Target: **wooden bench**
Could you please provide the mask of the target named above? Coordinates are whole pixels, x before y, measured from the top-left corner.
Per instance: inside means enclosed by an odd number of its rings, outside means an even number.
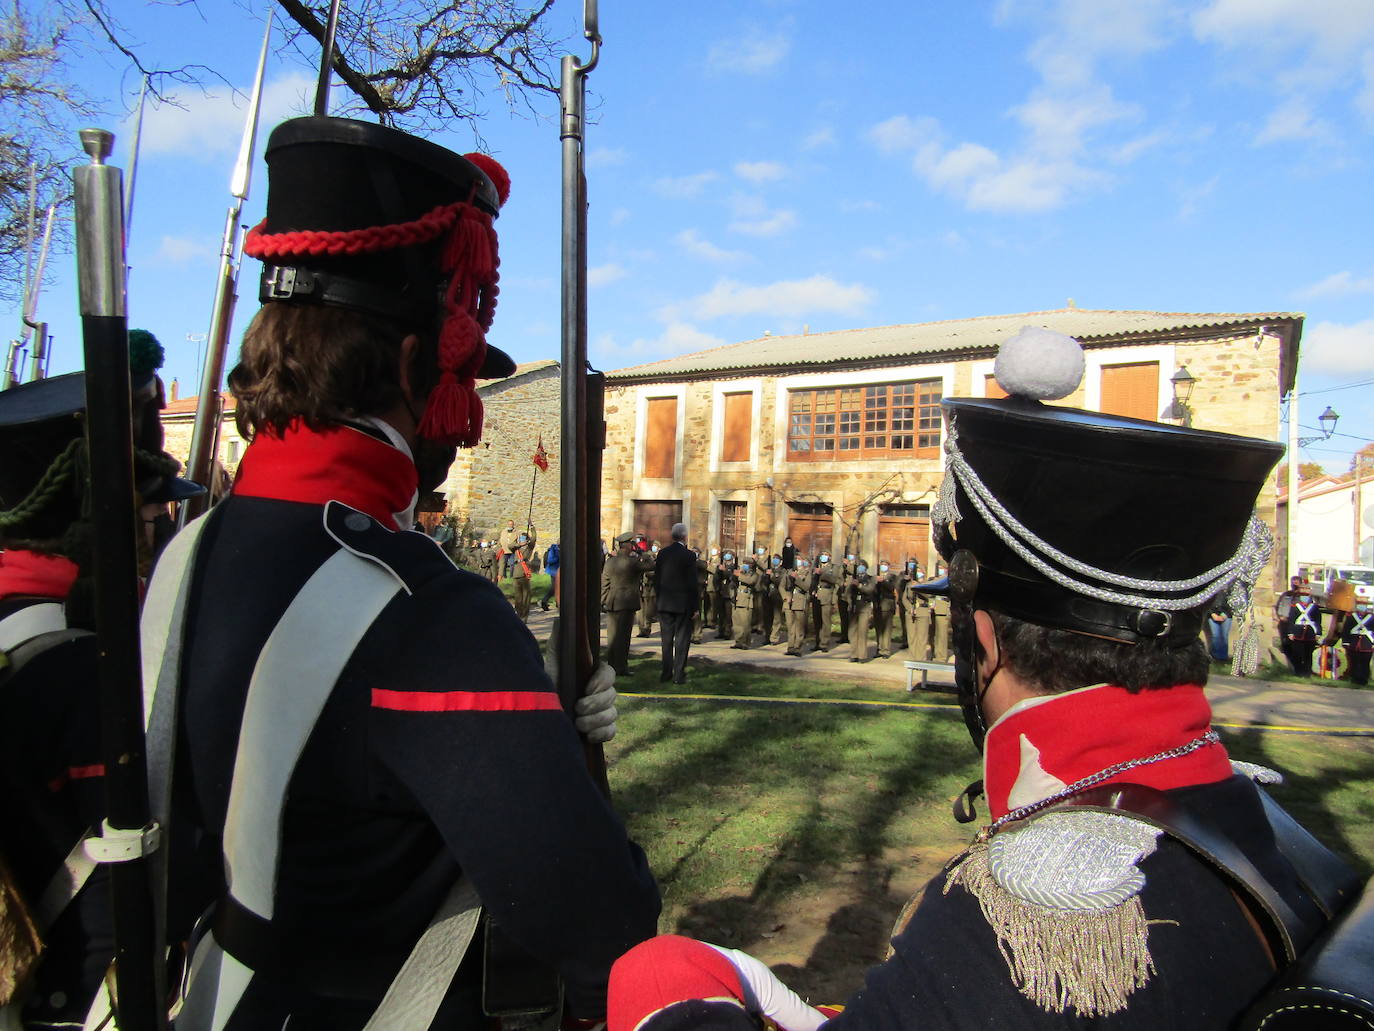
[[[906,660],[904,664],[907,672],[907,691],[912,692],[916,689],[915,678],[918,670],[920,674],[920,688],[925,689],[928,685],[927,680],[930,672],[946,672],[952,674],[955,668],[953,664],[941,662],[918,660]]]

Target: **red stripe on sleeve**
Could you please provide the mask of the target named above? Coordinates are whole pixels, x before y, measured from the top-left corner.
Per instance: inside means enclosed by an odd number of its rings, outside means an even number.
[[[70,767],[62,774],[50,781],[48,785],[50,791],[54,793],[61,790],[69,781],[99,777],[105,776],[105,764],[93,764],[91,765]]]
[[[400,711],[426,712],[481,711],[522,711],[561,710],[561,705],[558,696],[552,692],[530,691],[503,691],[487,692],[465,691],[429,692],[412,692],[383,689],[372,689],[372,707]]]

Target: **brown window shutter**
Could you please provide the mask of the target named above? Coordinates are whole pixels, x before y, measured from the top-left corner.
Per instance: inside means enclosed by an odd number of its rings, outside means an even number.
[[[989,399],[995,399],[1006,398],[1008,395],[999,382],[993,374],[986,374],[985,381],[984,396]]]
[[[1160,408],[1158,390],[1159,364],[1154,362],[1102,366],[1101,399],[1100,409],[1103,413],[1157,421]]]
[[[675,469],[677,398],[648,398],[645,425],[646,438],[645,442],[643,475],[647,478],[673,478]]]
[[[732,393],[724,395],[723,434],[721,453],[721,462],[746,462],[750,460],[752,437],[752,410],[753,394],[747,393]]]

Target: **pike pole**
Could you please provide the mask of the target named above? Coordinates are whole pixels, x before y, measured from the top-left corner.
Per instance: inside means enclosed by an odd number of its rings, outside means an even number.
[[[159,847],[159,827],[150,823],[143,726],[136,535],[139,529],[135,504],[121,171],[103,163],[112,150],[113,135],[102,129],[85,129],[79,135],[92,163],[77,167],[74,174],[77,256],[86,374],[86,447],[91,511],[101,737],[107,815],[99,835],[87,840],[87,853],[110,866],[115,931],[116,1025],[123,1031],[143,1031],[166,1028],[165,971],[151,881],[151,854]]]
[[[232,199],[226,218],[221,247],[221,259],[209,332],[206,338],[203,370],[186,473],[191,481],[207,487],[206,493],[183,501],[178,516],[178,527],[183,527],[208,507],[213,497],[213,474],[221,421],[221,386],[236,300],[241,253],[240,220],[243,205],[248,196],[273,14],[269,10],[255,81],[237,160],[231,176],[230,191]]]
[[[599,540],[601,463],[605,440],[603,375],[589,370],[587,355],[587,266],[586,223],[587,197],[584,158],[585,77],[597,66],[601,45],[596,0],[584,0],[584,36],[592,43],[591,57],[583,64],[570,54],[562,57],[560,87],[562,163],[562,327],[561,372],[560,557],[559,695],[569,710],[596,667],[600,641],[600,553]],[[584,741],[588,769],[603,791],[609,792],[602,746]]]

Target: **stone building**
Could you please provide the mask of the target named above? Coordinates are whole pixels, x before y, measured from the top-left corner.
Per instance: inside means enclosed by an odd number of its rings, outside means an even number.
[[[998,344],[1029,324],[1075,336],[1085,347],[1086,369],[1082,385],[1063,404],[1152,420],[1188,418],[1193,426],[1271,439],[1277,437],[1280,401],[1293,387],[1304,316],[1296,314],[1174,314],[1140,311],[1097,311],[1070,309],[758,339],[610,372],[606,402],[608,430],[601,517],[603,537],[633,528],[664,540],[673,521],[686,522],[693,545],[779,550],[788,535],[804,553],[856,554],[897,563],[913,556],[929,571],[937,560],[930,534],[930,514],[944,474],[940,401],[945,396],[1001,396],[992,370]],[[1173,377],[1184,366],[1194,379],[1186,409],[1175,409]],[[1259,513],[1273,527],[1276,514],[1273,483],[1259,498]]]
[[[519,364],[511,377],[482,383],[478,388],[485,411],[483,439],[474,449],[461,449],[448,477],[440,489],[447,499],[447,509],[461,525],[466,518],[478,535],[494,536],[512,519],[522,529],[528,517],[535,524],[540,553],[558,537],[559,516],[560,398],[560,364],[552,360]],[[537,471],[532,458],[541,439],[547,455],[548,471]]]
[[[168,386],[168,402],[162,413],[166,451],[185,465],[189,460],[198,396],[178,398],[178,383],[174,380]],[[228,392],[222,394],[221,422],[215,458],[228,478],[232,479],[248,442],[240,435],[234,421],[236,401]]]

